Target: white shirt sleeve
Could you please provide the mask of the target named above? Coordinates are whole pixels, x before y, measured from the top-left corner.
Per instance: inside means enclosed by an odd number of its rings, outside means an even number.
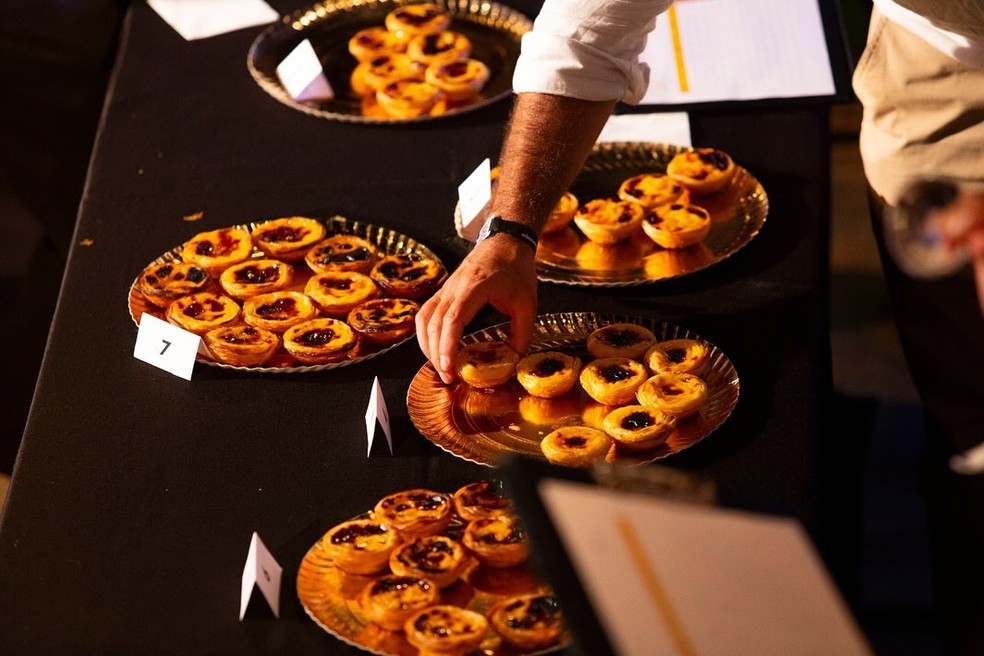
[[[639,103],[648,85],[649,68],[637,60],[655,26],[656,16],[671,5],[673,0],[546,0],[534,23],[533,30],[523,36],[521,52],[513,80],[513,88],[516,93],[539,92],[595,101],[620,100],[629,103]]]

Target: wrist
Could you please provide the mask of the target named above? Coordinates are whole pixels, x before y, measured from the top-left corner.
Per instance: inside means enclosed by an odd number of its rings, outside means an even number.
[[[509,239],[525,245],[532,253],[536,252],[539,236],[536,230],[523,223],[506,219],[497,214],[491,214],[486,220],[479,233],[476,244],[480,244],[486,240],[501,235],[498,240]]]

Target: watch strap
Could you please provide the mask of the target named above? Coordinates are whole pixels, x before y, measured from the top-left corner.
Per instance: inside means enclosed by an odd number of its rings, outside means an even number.
[[[503,233],[507,234],[520,240],[536,251],[539,237],[536,231],[524,224],[517,222],[505,219],[498,215],[493,214],[487,220],[480,231],[477,243],[480,243],[494,234]]]

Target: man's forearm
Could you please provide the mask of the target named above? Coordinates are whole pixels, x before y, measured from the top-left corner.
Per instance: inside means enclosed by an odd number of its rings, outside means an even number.
[[[507,219],[530,225],[539,232],[547,216],[575,178],[612,111],[616,101],[589,101],[538,93],[524,93],[518,95],[500,160],[500,173],[490,209]]]

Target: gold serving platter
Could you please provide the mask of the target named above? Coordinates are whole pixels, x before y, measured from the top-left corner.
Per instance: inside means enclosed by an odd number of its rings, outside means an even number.
[[[395,119],[376,112],[351,91],[349,77],[357,62],[348,51],[348,40],[360,29],[383,25],[385,15],[400,5],[419,4],[419,0],[329,0],[289,14],[260,34],[251,46],[247,58],[248,70],[259,86],[275,99],[297,111],[334,121],[374,124],[422,122],[460,114],[483,107],[511,95],[511,80],[519,54],[521,37],[533,27],[531,21],[519,12],[495,2],[475,2],[471,0],[430,0],[448,11],[452,17],[451,29],[465,35],[472,42],[472,58],[482,61],[489,68],[490,76],[477,100],[462,106],[449,106],[443,111],[411,119]],[[276,68],[291,51],[305,39],[311,42],[335,95],[331,101],[305,103],[294,100],[283,87],[276,74]]]
[[[687,249],[669,250],[658,246],[642,232],[618,244],[605,246],[587,240],[573,223],[564,230],[542,234],[536,254],[537,276],[543,281],[572,286],[617,287],[640,285],[683,276],[701,270],[729,257],[748,244],[764,225],[769,209],[768,198],[762,185],[745,169],[739,167],[731,183],[722,191],[708,195],[692,195],[692,202],[707,209],[711,213],[712,225],[710,233],[701,243]],[[615,197],[620,184],[627,178],[644,173],[665,173],[667,164],[678,153],[689,149],[681,146],[646,142],[612,142],[596,144],[570,189],[581,204],[593,199]],[[460,235],[462,221],[460,210],[455,208],[455,223]]]
[[[372,575],[351,574],[340,568],[326,552],[320,538],[307,552],[299,565],[296,582],[298,597],[306,613],[316,624],[345,643],[380,656],[415,656],[420,652],[406,640],[402,631],[386,630],[372,623],[360,608],[357,596],[365,587],[390,571]],[[501,569],[480,565],[474,557],[457,582],[442,590],[440,603],[456,605],[484,614],[497,602],[510,596],[550,593],[550,587],[534,576],[525,564]],[[505,643],[491,630],[476,653],[485,656],[530,656],[558,651],[567,641],[566,637],[558,644],[542,650],[522,651]],[[456,539],[464,529],[464,523],[457,517],[443,533]],[[372,519],[371,511],[353,519]]]
[[[326,226],[326,237],[338,234],[354,235],[367,240],[376,247],[380,256],[404,253],[417,253],[441,262],[435,253],[418,241],[394,230],[340,216],[333,216],[326,219],[315,217]],[[326,364],[304,365],[296,362],[283,349],[262,366],[236,366],[217,361],[210,356],[202,346],[196,360],[207,365],[227,369],[263,373],[292,373],[318,371],[342,367],[368,360],[387,352],[414,338],[412,334],[403,340],[387,345],[371,345],[363,341],[352,358]],[[130,315],[135,324],[139,325],[141,316],[146,312],[166,322],[165,310],[150,303],[137,289],[138,274],[128,291],[128,307]],[[301,261],[295,267],[293,283],[285,290],[302,291],[313,272]],[[146,265],[168,262],[181,261],[180,244]],[[259,221],[235,226],[251,230],[265,222]],[[266,257],[255,245],[252,256],[255,259]]]
[[[442,449],[471,462],[491,466],[505,453],[543,458],[539,443],[551,431],[563,425],[590,425],[604,409],[578,388],[558,399],[542,399],[531,396],[514,380],[492,391],[475,389],[463,383],[444,384],[431,364],[427,363],[416,374],[409,387],[406,401],[410,418],[422,435]],[[739,397],[739,380],[733,364],[721,350],[687,329],[652,319],[614,314],[584,313],[561,313],[538,316],[529,352],[560,350],[579,356],[585,363],[593,358],[586,351],[586,336],[604,325],[623,322],[640,324],[653,332],[659,341],[684,338],[702,341],[708,347],[708,367],[700,376],[708,385],[708,401],[695,417],[680,422],[665,443],[646,452],[629,454],[612,449],[606,458],[610,461],[641,463],[659,460],[693,446],[717,429],[730,415]],[[464,343],[483,341],[509,341],[509,324],[500,324],[462,338]]]

